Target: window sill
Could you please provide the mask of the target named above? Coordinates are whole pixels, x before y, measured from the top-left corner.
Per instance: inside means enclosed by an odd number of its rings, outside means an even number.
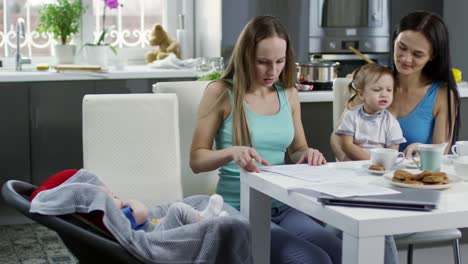
[[[150,68],[145,65],[128,65],[122,70],[116,70],[112,68],[105,72],[77,71],[66,71],[62,72],[50,71],[38,71],[31,67],[27,68],[25,64],[24,71],[18,72],[11,68],[0,68],[0,82],[23,82],[46,81],[62,81],[85,80],[92,80],[135,79],[176,79],[181,78],[194,79],[197,77],[197,73],[193,70],[159,69],[154,69]]]

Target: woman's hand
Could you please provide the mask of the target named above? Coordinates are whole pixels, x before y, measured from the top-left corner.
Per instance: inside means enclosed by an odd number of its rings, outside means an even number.
[[[255,149],[250,147],[240,146],[236,146],[232,147],[232,158],[235,163],[240,167],[250,172],[260,172],[260,169],[256,166],[255,161],[261,164],[266,166],[270,164],[269,163],[261,157]]]
[[[319,150],[311,148],[308,148],[308,149],[304,151],[296,164],[305,163],[315,166],[322,165],[327,163],[326,160],[323,155]]]

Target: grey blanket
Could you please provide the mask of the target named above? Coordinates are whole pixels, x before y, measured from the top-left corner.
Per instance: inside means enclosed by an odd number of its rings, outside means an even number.
[[[47,215],[60,215],[74,213],[87,213],[97,210],[104,211],[103,223],[121,245],[137,258],[146,263],[252,263],[249,223],[242,217],[238,211],[226,204],[223,209],[229,213],[230,217],[215,217],[203,220],[197,223],[183,226],[171,230],[146,232],[142,230],[136,231],[131,229],[129,221],[114,203],[111,197],[104,192],[98,187],[105,185],[92,173],[83,169],[59,186],[52,189],[40,192],[31,203],[31,212]],[[203,210],[207,204],[209,196],[200,195],[190,197],[182,200],[198,210]],[[170,206],[167,204],[150,209],[150,218],[162,218]]]

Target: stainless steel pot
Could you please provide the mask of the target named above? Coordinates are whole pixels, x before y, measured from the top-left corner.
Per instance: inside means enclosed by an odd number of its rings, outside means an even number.
[[[312,60],[311,62],[303,63],[296,63],[297,71],[297,82],[301,84],[314,85],[322,85],[326,84],[327,87],[330,83],[332,86],[333,80],[339,75],[337,75],[339,63],[338,62],[319,60]]]

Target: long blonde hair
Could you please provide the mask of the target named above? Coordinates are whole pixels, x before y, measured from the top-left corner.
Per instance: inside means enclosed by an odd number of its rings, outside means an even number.
[[[393,77],[393,73],[392,70],[382,65],[374,63],[369,63],[362,66],[355,71],[353,75],[353,80],[349,83],[348,88],[351,95],[347,103],[347,109],[351,108],[352,103],[357,96],[362,93],[366,85],[370,82],[378,80],[382,76],[386,74]]]
[[[256,48],[258,43],[267,38],[276,36],[285,40],[287,45],[285,65],[279,77],[279,81],[283,87],[292,87],[295,83],[296,73],[294,59],[294,52],[290,42],[290,38],[285,28],[281,23],[278,18],[271,16],[257,16],[250,21],[243,29],[235,45],[230,61],[220,79],[225,82],[227,88],[231,87],[227,80],[232,80],[232,87],[234,102],[231,108],[233,116],[233,145],[242,146],[252,146],[252,141],[243,104],[246,92],[253,87],[255,76],[255,68]]]

